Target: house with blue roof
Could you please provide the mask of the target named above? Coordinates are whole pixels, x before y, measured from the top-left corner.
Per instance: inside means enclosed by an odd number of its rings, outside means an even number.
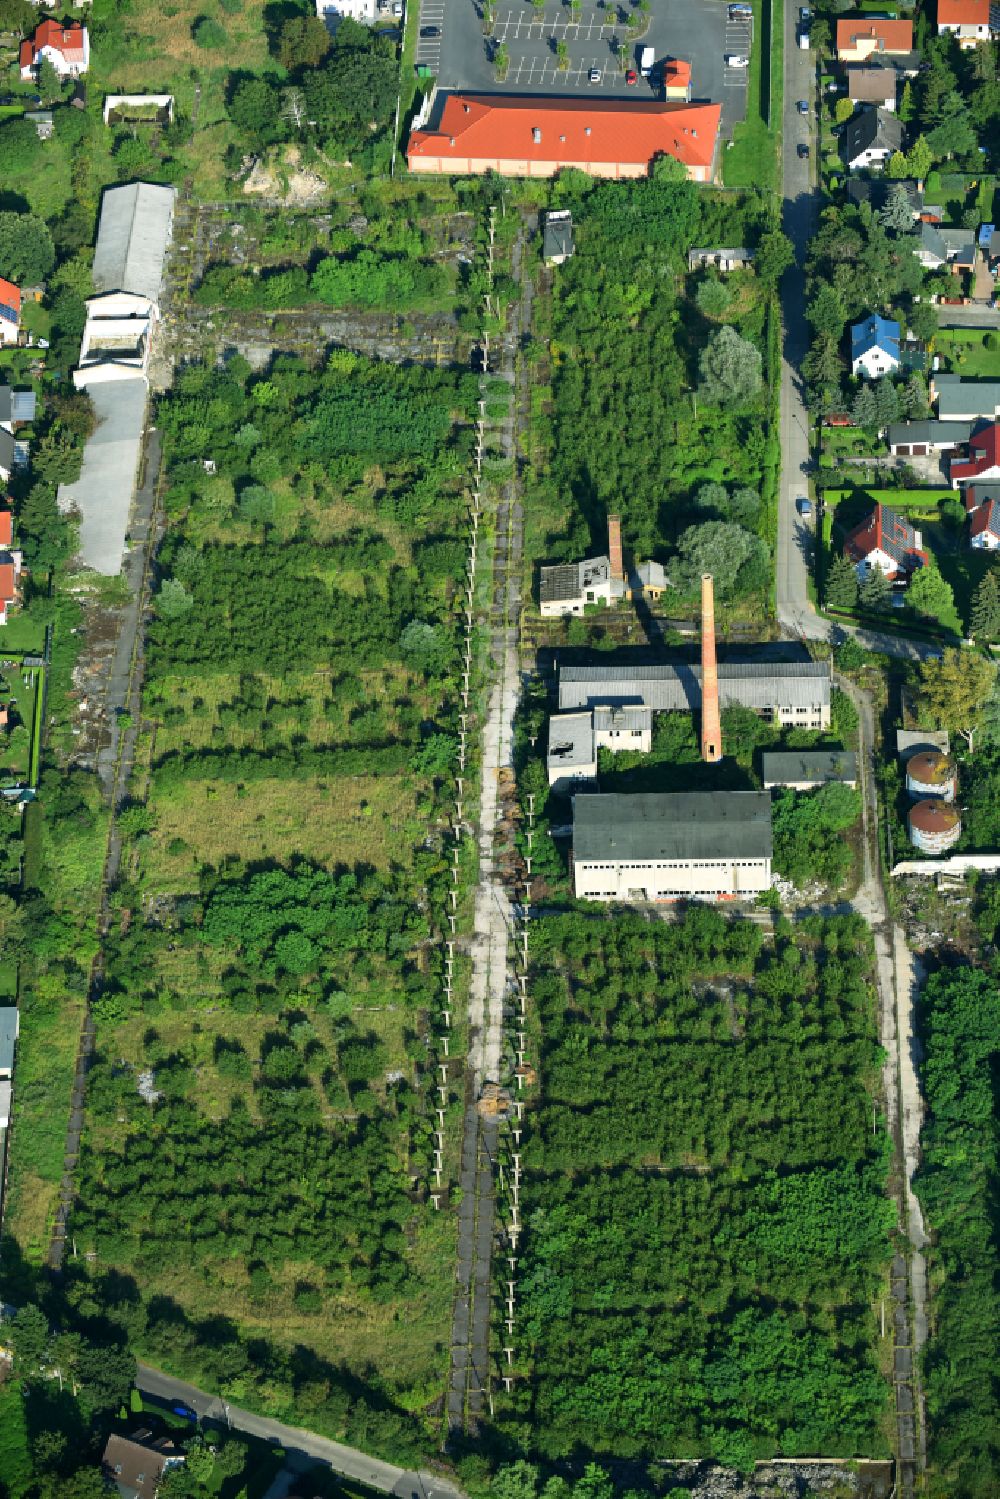
[[[901,362],[900,341],[900,325],[896,321],[873,315],[851,326],[851,352],[852,374],[870,379],[875,379],[898,370]]]

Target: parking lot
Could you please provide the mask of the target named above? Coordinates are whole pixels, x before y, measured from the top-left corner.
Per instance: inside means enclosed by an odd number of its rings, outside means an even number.
[[[617,10],[585,2],[576,16],[567,5],[550,2],[540,12],[527,0],[497,0],[492,36],[484,37],[480,10],[474,0],[421,0],[420,33],[433,28],[435,36],[418,35],[416,62],[429,66],[441,89],[567,95],[581,92],[625,98],[663,97],[658,83],[639,77],[633,86],[626,83],[625,67],[638,71],[638,58],[643,47],[652,47],[657,64],[672,56],[692,64],[692,98],[722,103],[722,135],[728,138],[735,123],[745,118],[747,69],[725,66],[725,55],[749,56],[752,46],[751,21],[729,21],[726,0],[653,0],[646,33],[632,39],[617,21]],[[491,57],[498,46],[503,46],[509,59],[506,77],[499,82]],[[560,67],[556,48],[564,42],[567,66]],[[591,69],[599,70],[600,82],[590,83]]]

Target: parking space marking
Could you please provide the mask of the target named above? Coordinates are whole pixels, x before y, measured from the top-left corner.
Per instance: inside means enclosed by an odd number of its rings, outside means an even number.
[[[507,13],[496,21],[494,33],[498,40],[504,42],[524,40],[528,42],[536,42],[547,37],[562,39],[568,42],[600,40],[614,35],[616,31],[615,25],[604,22],[587,22],[568,20],[558,20],[545,22],[517,13]]]

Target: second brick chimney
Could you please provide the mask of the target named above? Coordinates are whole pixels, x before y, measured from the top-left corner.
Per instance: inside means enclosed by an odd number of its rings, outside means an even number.
[[[608,552],[610,564],[610,572],[612,579],[624,580],[624,572],[621,536],[621,523],[619,514],[608,515]]]
[[[701,752],[703,761],[713,763],[722,759],[722,746],[714,615],[714,578],[706,572],[701,579],[701,659],[702,677]]]

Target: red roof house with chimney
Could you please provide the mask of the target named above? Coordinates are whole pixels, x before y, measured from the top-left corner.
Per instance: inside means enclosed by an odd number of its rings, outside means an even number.
[[[0,626],[7,623],[9,608],[16,601],[22,566],[22,553],[13,549],[13,518],[10,511],[0,511]]]
[[[937,29],[939,35],[955,35],[961,48],[970,48],[991,38],[991,0],[937,0]]]
[[[721,110],[721,104],[645,101],[626,101],[452,94],[445,99],[437,128],[412,131],[406,154],[411,172],[451,175],[478,175],[490,170],[506,176],[549,177],[570,166],[602,178],[637,178],[647,176],[656,157],[671,156],[685,167],[691,180],[708,183],[714,175]]]
[[[877,568],[891,581],[905,582],[918,568],[928,565],[929,556],[922,546],[922,538],[906,518],[887,506],[876,504],[873,513],[846,535],[843,553],[855,564],[860,578],[864,579]]]
[[[47,18],[37,27],[33,37],[22,42],[19,57],[21,79],[30,80],[43,57],[50,61],[60,77],[78,77],[87,72],[89,67],[89,34],[86,27],[78,23],[63,24],[52,18]]]
[[[857,62],[877,61],[882,56],[906,55],[913,51],[913,23],[909,20],[886,19],[863,15],[855,15],[837,20],[836,45],[838,59],[842,62]]]
[[[18,338],[20,313],[22,302],[21,291],[15,284],[0,277],[0,344],[16,344]]]
[[[994,423],[971,436],[969,443],[969,456],[967,460],[951,460],[949,472],[952,488],[958,489],[963,483],[980,483],[1000,479],[1000,423]]]

